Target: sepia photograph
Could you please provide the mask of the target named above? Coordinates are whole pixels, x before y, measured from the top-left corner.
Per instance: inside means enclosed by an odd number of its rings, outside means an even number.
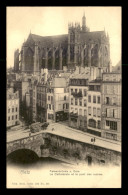
[[[53,7],[30,7],[8,7],[6,9],[6,44],[7,49],[6,56],[6,173],[6,188],[121,188],[122,148],[122,120],[121,116],[122,110],[122,84],[121,23],[121,16],[122,8],[119,6],[109,6]]]

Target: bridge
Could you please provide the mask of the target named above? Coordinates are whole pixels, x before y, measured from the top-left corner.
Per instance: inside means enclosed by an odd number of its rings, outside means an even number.
[[[121,159],[121,145],[119,142],[108,140],[98,137],[95,136],[96,141],[92,144],[91,139],[95,137],[93,136],[88,134],[80,131],[71,129],[70,127],[66,127],[62,125],[58,124],[55,124],[52,126],[50,126],[48,130],[43,131],[33,134],[30,136],[23,137],[15,140],[15,137],[13,140],[9,141],[7,139],[7,156],[13,152],[23,149],[28,149],[32,151],[38,155],[38,157],[50,156],[51,157],[60,159],[64,159],[70,162],[77,159],[78,161],[96,164],[109,164],[120,165]],[[54,131],[51,130],[54,125]]]

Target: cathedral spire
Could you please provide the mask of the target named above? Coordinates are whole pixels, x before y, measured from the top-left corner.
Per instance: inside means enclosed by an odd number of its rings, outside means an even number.
[[[85,32],[86,32],[86,22],[85,11],[82,18],[82,31]]]

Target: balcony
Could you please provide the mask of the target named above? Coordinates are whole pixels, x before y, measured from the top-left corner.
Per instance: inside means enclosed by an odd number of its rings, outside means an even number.
[[[120,106],[116,103],[114,103],[108,102],[110,103],[104,102],[103,106],[104,105],[111,106]]]
[[[81,91],[77,93],[76,92],[72,92],[71,95],[73,95],[75,99],[76,98],[82,98],[83,96]]]

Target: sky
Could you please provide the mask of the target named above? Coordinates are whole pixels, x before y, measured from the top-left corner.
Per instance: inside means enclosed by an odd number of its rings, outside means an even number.
[[[22,44],[28,37],[30,33],[39,35],[44,36],[64,34],[68,34],[68,23],[71,22],[75,23],[76,22],[80,22],[80,26],[82,23],[82,18],[84,11],[86,19],[86,24],[90,29],[90,31],[101,31],[105,29],[105,32],[109,34],[110,42],[110,58],[114,67],[121,59],[121,20],[121,7],[85,7],[80,7],[7,7],[7,16],[6,22],[7,30],[6,34],[7,44],[7,54],[6,58],[7,62],[7,68],[14,66],[14,53],[15,49],[21,49]]]

